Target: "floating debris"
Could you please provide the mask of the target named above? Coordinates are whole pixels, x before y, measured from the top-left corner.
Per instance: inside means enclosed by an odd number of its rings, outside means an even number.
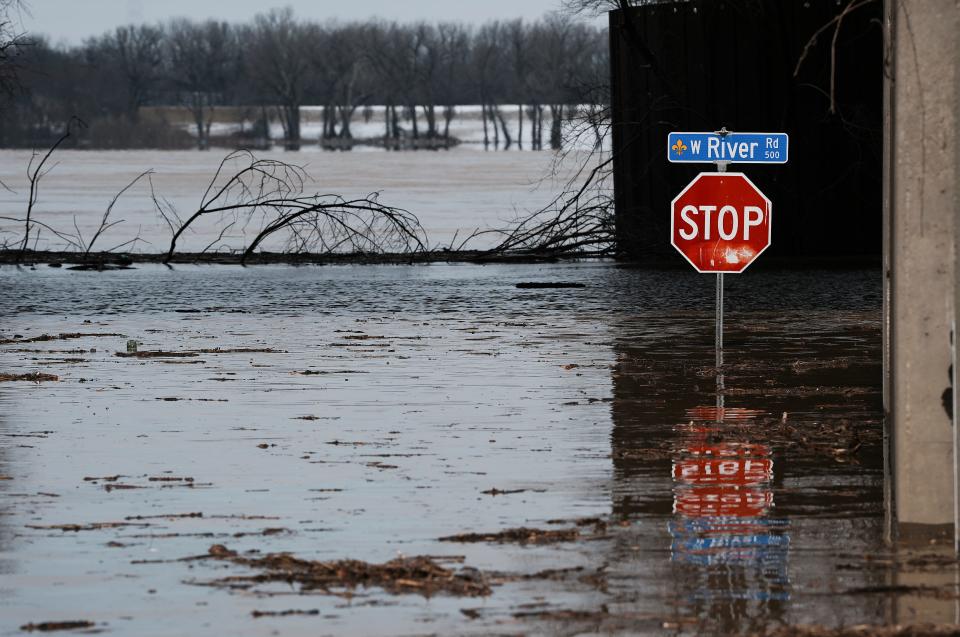
[[[208,354],[233,353],[289,353],[285,350],[281,350],[273,348],[246,348],[242,347],[238,348],[221,348],[212,348],[192,350],[191,351],[199,353]]]
[[[347,374],[367,374],[367,371],[351,370],[306,370],[302,371],[297,371],[291,372],[291,374],[308,376],[313,375]]]
[[[17,344],[58,340],[64,340],[94,337],[121,337],[125,335],[117,333],[60,333],[54,335],[46,334],[42,334],[38,336],[29,338],[19,338],[15,336],[13,339],[0,339],[0,345],[11,344],[17,343]]]
[[[191,352],[183,351],[179,352],[171,351],[128,351],[126,352],[115,352],[115,356],[127,358],[186,358],[200,356],[195,352]]]
[[[516,288],[521,289],[567,289],[586,288],[586,285],[582,283],[570,282],[522,282],[516,284]]]
[[[502,490],[495,488],[491,488],[491,489],[480,492],[483,494],[494,496],[501,495],[505,495],[522,493],[528,491],[525,489]]]
[[[290,609],[291,610],[275,611],[263,611],[255,610],[251,612],[251,616],[255,618],[266,617],[278,617],[298,615],[312,616],[319,615],[319,609],[302,610]]]
[[[94,622],[83,620],[73,620],[69,621],[57,621],[36,623],[31,623],[21,626],[20,630],[28,632],[38,631],[39,632],[49,632],[65,630],[74,630],[92,628],[96,626]]]
[[[128,527],[146,527],[150,524],[127,522],[97,522],[99,523],[79,524],[36,525],[24,525],[28,528],[38,530],[59,530],[65,532],[71,532],[88,531]]]
[[[480,572],[472,569],[453,570],[445,568],[429,557],[399,557],[382,564],[373,564],[358,560],[317,561],[300,559],[288,553],[278,553],[255,557],[245,557],[219,543],[209,548],[209,558],[225,561],[262,571],[258,574],[231,576],[212,581],[212,585],[234,588],[249,588],[261,583],[278,582],[299,584],[303,591],[337,595],[359,587],[378,587],[391,594],[415,593],[428,597],[435,594],[473,597],[490,595],[491,589]]]
[[[576,541],[581,533],[576,529],[569,529],[547,530],[523,527],[519,527],[498,532],[490,533],[466,533],[438,538],[438,541],[469,543],[488,542],[530,544],[543,544]]]
[[[59,376],[45,373],[33,372],[35,373],[19,374],[0,373],[0,382],[13,382],[22,381],[35,382],[37,383],[47,381],[59,381]]]
[[[779,628],[769,632],[761,633],[765,637],[944,637],[948,636],[955,637],[960,634],[960,629],[954,624],[926,624],[883,626],[869,625],[864,624],[843,628],[832,629],[818,626],[794,626]],[[755,634],[751,637],[761,637]]]

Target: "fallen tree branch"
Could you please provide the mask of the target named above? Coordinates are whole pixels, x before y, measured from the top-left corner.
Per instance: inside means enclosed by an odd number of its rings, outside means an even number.
[[[355,252],[369,253],[426,251],[427,247],[425,234],[416,217],[409,212],[379,203],[377,192],[363,198],[348,200],[333,194],[307,194],[304,189],[310,177],[302,167],[275,159],[258,159],[248,151],[236,151],[223,159],[208,185],[196,211],[175,227],[154,194],[154,203],[171,228],[173,235],[164,262],[168,264],[173,257],[180,237],[199,219],[206,216],[232,216],[233,220],[229,227],[242,219],[245,225],[256,219],[260,220],[261,226],[254,238],[244,250],[241,261],[245,262],[269,237],[281,231],[291,232],[287,245],[300,252],[315,250],[321,253],[337,252],[347,246]],[[223,238],[225,227],[217,239],[206,247],[204,252]]]
[[[62,143],[72,136],[74,124],[86,128],[86,123],[74,115],[68,122],[65,132],[58,138],[35,165],[36,158],[40,155],[35,150],[27,166],[27,174],[29,185],[29,192],[25,219],[23,221],[25,225],[24,236],[20,248],[19,260],[23,257],[29,242],[32,225],[38,225],[32,221],[33,209],[39,197],[39,187],[42,179],[50,170],[44,171],[44,167],[53,154]]]
[[[153,170],[146,170],[138,175],[118,192],[114,196],[108,205],[101,220],[100,225],[88,244],[87,243],[84,252],[85,256],[89,255],[97,239],[108,229],[123,222],[123,220],[113,222],[109,222],[109,218],[114,206],[121,196],[143,178],[152,174]],[[117,247],[121,247],[130,243],[134,243],[140,238],[138,237]],[[77,228],[78,237],[81,243],[84,243],[80,234],[79,228]],[[76,220],[74,217],[75,229],[76,227]]]

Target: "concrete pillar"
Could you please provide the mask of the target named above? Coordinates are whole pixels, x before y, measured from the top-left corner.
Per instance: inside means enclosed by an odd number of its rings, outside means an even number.
[[[951,374],[952,354],[951,337],[960,291],[956,254],[960,229],[960,138],[960,0],[888,0],[888,51],[886,213],[885,262],[887,274],[885,313],[887,360],[886,398],[892,443],[890,464],[893,474],[893,526],[901,538],[918,535],[952,535],[956,484],[953,461],[954,429],[948,410],[952,408]]]

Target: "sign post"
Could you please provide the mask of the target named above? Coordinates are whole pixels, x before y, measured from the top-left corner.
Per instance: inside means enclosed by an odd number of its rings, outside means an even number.
[[[668,134],[667,147],[668,160],[672,163],[715,163],[717,172],[698,174],[671,203],[671,243],[699,273],[716,273],[715,359],[717,379],[717,412],[720,419],[724,404],[723,351],[724,273],[742,273],[770,244],[772,236],[772,202],[742,173],[731,173],[726,170],[731,162],[746,163],[781,164],[788,162],[789,139],[786,133],[733,133],[723,128],[715,132],[676,132]]]
[[[715,296],[716,300],[715,315],[715,356],[716,378],[716,405],[718,422],[723,420],[725,387],[723,369],[723,337],[724,289],[724,273],[719,271],[716,275],[716,291]],[[728,162],[717,161],[717,172],[723,173],[727,171]]]

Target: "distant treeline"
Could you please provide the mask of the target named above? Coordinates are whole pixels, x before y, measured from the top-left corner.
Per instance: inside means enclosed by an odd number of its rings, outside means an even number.
[[[531,148],[559,147],[564,111],[574,104],[605,102],[608,69],[608,45],[605,31],[554,13],[534,22],[490,22],[478,27],[452,23],[401,24],[381,21],[321,24],[297,19],[289,8],[260,14],[249,24],[176,20],[165,24],[124,26],[73,47],[53,46],[39,37],[22,46],[18,60],[22,90],[4,106],[0,122],[0,144],[7,146],[39,145],[58,136],[75,115],[90,125],[70,139],[79,145],[106,147],[152,146],[157,147],[208,146],[219,106],[240,107],[255,124],[244,131],[252,143],[269,136],[269,121],[281,121],[287,148],[297,149],[301,142],[301,105],[324,105],[322,140],[350,140],[353,113],[369,104],[386,105],[382,141],[389,147],[416,147],[447,139],[456,104],[481,104],[484,128],[497,127],[509,138],[503,112],[508,107],[518,109],[522,136],[524,119],[528,124],[527,142]],[[190,113],[193,137],[157,118],[144,116],[146,106],[178,106]]]

